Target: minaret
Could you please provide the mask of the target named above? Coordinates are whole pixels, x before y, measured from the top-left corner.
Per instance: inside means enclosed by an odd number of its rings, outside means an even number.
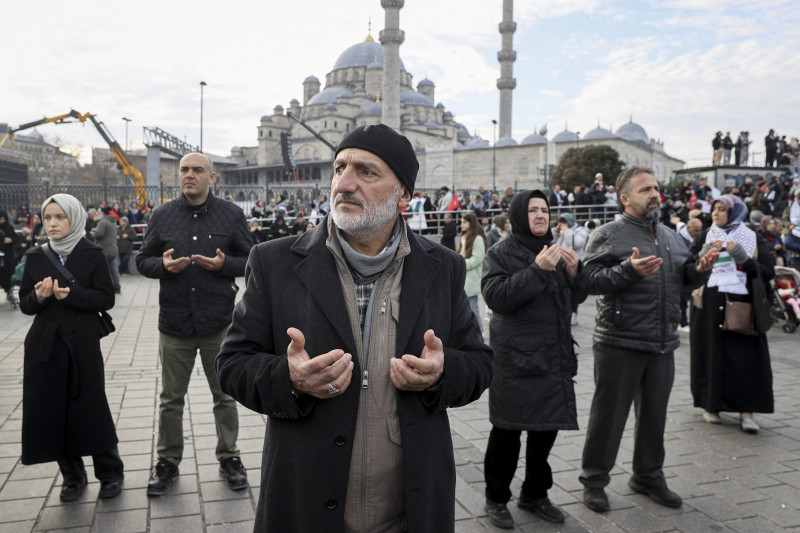
[[[512,127],[512,92],[516,85],[516,81],[513,77],[513,63],[516,59],[516,53],[513,49],[513,34],[516,29],[516,24],[513,20],[513,0],[503,0],[503,18],[499,26],[499,31],[502,36],[502,49],[498,54],[498,60],[501,66],[501,76],[497,81],[497,86],[500,91],[499,126],[499,138],[511,137]]]
[[[400,127],[400,104],[399,97],[400,87],[399,48],[404,40],[404,32],[399,29],[399,11],[404,5],[404,0],[381,0],[381,4],[385,11],[385,29],[380,32],[379,39],[383,47],[384,53],[383,61],[382,122],[398,131]]]

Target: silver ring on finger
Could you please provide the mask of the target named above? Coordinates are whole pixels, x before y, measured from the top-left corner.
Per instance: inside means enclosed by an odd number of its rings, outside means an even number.
[[[329,382],[327,384],[327,388],[328,394],[333,395],[334,395],[340,392],[340,389],[335,387]]]

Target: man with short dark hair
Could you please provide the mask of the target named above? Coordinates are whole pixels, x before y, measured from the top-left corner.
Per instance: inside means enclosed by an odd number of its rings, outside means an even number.
[[[247,288],[215,364],[222,388],[248,408],[268,415],[263,457],[261,484],[255,531],[454,531],[455,471],[447,408],[465,405],[479,398],[492,378],[492,351],[484,342],[464,290],[466,266],[462,257],[410,231],[400,214],[411,199],[419,165],[409,140],[383,124],[359,127],[346,136],[336,150],[331,187],[331,212],[319,225],[298,237],[294,236],[256,245],[246,265]]]
[[[180,160],[178,179],[182,195],[153,211],[136,263],[138,271],[144,276],[160,280],[159,307],[159,350],[162,370],[157,451],[158,461],[154,467],[147,490],[149,496],[160,496],[166,493],[178,475],[184,447],[182,422],[185,397],[198,351],[214,402],[213,410],[217,435],[216,458],[220,463],[219,472],[233,491],[247,488],[247,477],[236,442],[238,435],[238,414],[235,400],[221,391],[214,369],[214,360],[231,320],[237,288],[235,277],[242,275],[253,240],[242,211],[236,204],[216,198],[209,189],[216,177],[210,158],[203,153],[189,153]]]
[[[636,492],[647,494],[654,502],[670,507],[679,507],[682,503],[681,497],[668,489],[663,472],[666,412],[674,375],[674,350],[679,346],[680,292],[685,287],[698,287],[706,281],[718,253],[710,252],[697,262],[676,233],[658,223],[660,212],[659,187],[651,169],[631,166],[618,177],[616,187],[622,217],[595,230],[588,241],[584,257],[584,268],[590,280],[590,293],[598,295],[596,322],[593,338],[595,389],[587,430],[580,480],[584,487],[584,504],[596,512],[609,511],[609,504],[604,488],[610,481],[609,473],[614,465],[631,404],[635,404],[636,422],[632,470],[629,486]]]
[[[722,132],[718,131],[712,141],[713,157],[713,166],[719,166],[721,161],[722,155]]]

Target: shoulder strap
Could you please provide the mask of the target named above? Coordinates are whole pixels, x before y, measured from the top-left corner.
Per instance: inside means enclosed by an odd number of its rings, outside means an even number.
[[[71,285],[75,285],[80,286],[80,285],[72,273],[63,265],[58,257],[48,244],[42,246],[42,248],[45,256],[52,262],[59,272],[62,275],[66,278]]]

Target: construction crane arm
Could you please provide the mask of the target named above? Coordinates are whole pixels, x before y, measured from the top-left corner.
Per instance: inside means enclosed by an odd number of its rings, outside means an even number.
[[[292,119],[296,121],[332,150],[335,152],[337,145],[329,139],[313,128],[300,119],[291,112],[287,112],[287,115]]]

